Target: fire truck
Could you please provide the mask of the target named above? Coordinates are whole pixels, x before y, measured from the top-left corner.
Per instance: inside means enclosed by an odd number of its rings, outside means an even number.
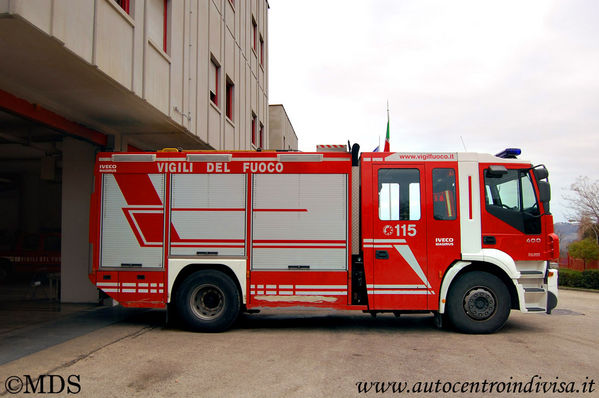
[[[101,290],[125,307],[170,308],[193,330],[213,332],[229,329],[241,312],[257,312],[265,308],[355,310],[371,313],[432,313],[437,324],[449,324],[464,333],[494,333],[504,325],[512,309],[527,313],[549,313],[557,304],[557,271],[552,265],[560,250],[549,207],[550,191],[547,168],[517,158],[521,151],[512,148],[497,155],[474,153],[359,153],[359,145],[347,146],[323,146],[310,153],[275,151],[239,151],[235,152],[166,150],[150,153],[98,153],[95,168],[94,191],[91,198],[90,229],[92,268],[88,278]]]

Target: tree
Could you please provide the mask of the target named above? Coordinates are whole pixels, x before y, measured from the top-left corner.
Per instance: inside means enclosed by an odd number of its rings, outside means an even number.
[[[570,207],[575,213],[573,219],[579,222],[579,233],[582,239],[588,238],[592,238],[599,244],[599,180],[592,181],[587,177],[580,176],[571,186],[570,189],[574,194],[573,196],[567,196],[564,198],[570,202]]]
[[[595,223],[588,217],[583,217],[579,223],[579,230],[578,232],[581,240],[588,239],[594,240],[595,242],[599,243],[599,226]]]
[[[568,248],[568,252],[571,257],[581,259],[583,260],[583,269],[586,269],[586,262],[590,260],[595,260],[599,259],[599,246],[594,239],[582,239],[584,240],[577,241],[570,244]]]

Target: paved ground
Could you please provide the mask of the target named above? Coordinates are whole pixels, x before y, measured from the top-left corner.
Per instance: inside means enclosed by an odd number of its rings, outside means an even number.
[[[67,379],[71,375],[80,375],[69,384],[73,391],[79,390],[77,396],[108,397],[138,396],[143,397],[189,396],[212,397],[345,397],[399,395],[375,393],[374,387],[368,394],[359,393],[357,382],[407,382],[406,388],[418,388],[417,382],[433,382],[432,389],[451,388],[446,382],[455,383],[457,393],[444,396],[464,396],[471,386],[462,391],[465,382],[478,382],[481,390],[485,380],[498,382],[493,393],[483,394],[482,390],[469,396],[512,396],[509,383],[521,382],[524,390],[532,377],[534,382],[557,382],[554,390],[550,383],[548,396],[599,396],[599,293],[561,291],[560,304],[553,315],[513,313],[504,330],[493,335],[473,336],[434,329],[431,316],[406,316],[399,319],[389,316],[373,319],[366,315],[346,312],[330,314],[316,313],[295,315],[266,313],[243,317],[233,331],[220,334],[198,334],[164,327],[164,313],[155,311],[136,312],[134,316],[0,366],[0,396],[9,396],[3,386],[10,376],[53,374]],[[582,392],[585,384],[588,391],[591,380],[595,383],[593,394]],[[528,387],[542,391],[543,385],[529,383]],[[559,394],[560,388],[579,392]],[[496,389],[503,387],[504,393],[498,394]],[[438,396],[444,394],[432,393],[425,396]]]
[[[53,294],[51,290],[46,284],[38,286],[32,286],[31,283],[20,281],[12,281],[9,283],[4,283],[0,284],[0,344],[4,340],[4,336],[20,329],[27,328],[41,323],[58,320],[76,313],[97,307],[97,305],[85,304],[60,304]],[[0,359],[0,366],[3,362]]]

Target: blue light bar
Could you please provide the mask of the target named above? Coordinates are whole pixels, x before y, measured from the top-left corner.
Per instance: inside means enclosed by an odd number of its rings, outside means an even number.
[[[508,148],[503,151],[495,155],[496,156],[500,158],[509,159],[516,159],[521,153],[521,149],[517,148]]]

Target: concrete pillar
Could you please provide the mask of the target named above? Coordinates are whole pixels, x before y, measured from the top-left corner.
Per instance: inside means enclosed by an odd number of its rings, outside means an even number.
[[[115,148],[115,150],[123,152],[127,152],[128,150],[128,137],[125,135],[121,135],[119,140],[120,142],[120,144],[118,148]]]
[[[93,170],[95,158],[94,146],[88,143],[65,136],[63,140],[62,198],[62,220],[61,301],[71,303],[98,302],[98,291],[87,278],[90,267],[89,260],[89,202],[93,187]]]

